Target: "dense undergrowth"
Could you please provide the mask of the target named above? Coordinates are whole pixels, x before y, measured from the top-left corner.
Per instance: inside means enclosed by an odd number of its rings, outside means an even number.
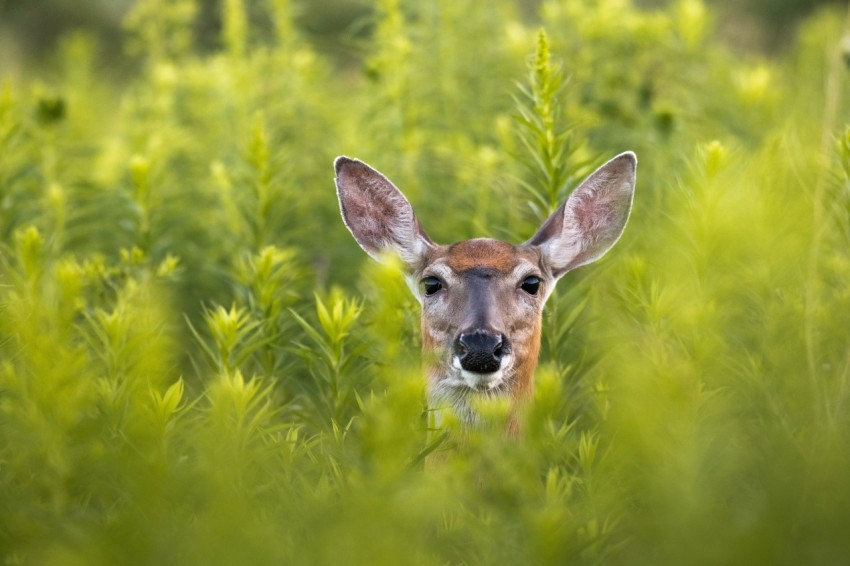
[[[268,563],[459,564],[616,563],[639,564],[842,564],[850,554],[850,406],[850,119],[843,14],[826,11],[807,22],[783,60],[751,61],[712,41],[711,16],[698,0],[682,0],[661,11],[640,11],[625,0],[545,2],[530,22],[508,0],[377,0],[369,40],[351,38],[361,63],[344,66],[315,51],[294,24],[290,0],[268,0],[250,19],[241,0],[223,0],[222,48],[211,56],[193,50],[193,0],[140,0],[127,21],[127,44],[138,72],[123,83],[98,71],[106,55],[84,34],[68,38],[49,70],[2,83],[0,98],[0,555],[7,564],[255,564]],[[501,435],[504,406],[483,407],[491,422],[459,439],[429,429],[418,352],[418,309],[395,266],[369,263],[338,218],[331,160],[340,153],[360,157],[384,171],[407,193],[432,237],[443,243],[483,235],[521,242],[593,166],[628,148],[640,158],[634,215],[622,240],[603,262],[568,275],[548,304],[536,391],[519,439]],[[444,452],[440,465],[423,470],[431,452]]]

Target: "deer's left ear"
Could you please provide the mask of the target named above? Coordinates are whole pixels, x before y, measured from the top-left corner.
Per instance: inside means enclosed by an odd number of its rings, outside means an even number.
[[[592,262],[603,256],[616,242],[623,232],[631,210],[635,184],[637,159],[634,153],[626,152],[612,159],[585,179],[564,204],[545,222],[534,236],[523,245],[537,246],[542,253],[554,276],[559,277],[572,269]]]

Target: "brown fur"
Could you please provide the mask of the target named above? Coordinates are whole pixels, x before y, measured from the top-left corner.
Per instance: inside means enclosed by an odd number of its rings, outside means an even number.
[[[467,240],[451,245],[446,250],[444,258],[446,264],[455,272],[462,273],[474,268],[491,269],[503,275],[508,273],[517,265],[520,254],[520,248],[502,241],[479,238],[481,239]]]

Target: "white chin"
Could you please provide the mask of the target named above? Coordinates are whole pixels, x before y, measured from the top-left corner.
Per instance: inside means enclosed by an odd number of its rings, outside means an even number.
[[[505,378],[505,370],[509,365],[511,360],[509,355],[501,359],[500,367],[496,372],[490,373],[480,373],[468,371],[463,369],[457,356],[453,356],[451,364],[457,375],[466,387],[476,391],[489,391],[498,388],[503,382]]]

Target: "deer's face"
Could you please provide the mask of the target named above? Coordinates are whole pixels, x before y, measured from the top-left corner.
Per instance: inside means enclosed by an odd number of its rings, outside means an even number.
[[[515,246],[501,241],[481,238],[434,248],[425,266],[414,276],[419,282],[418,294],[422,305],[422,333],[423,347],[428,354],[430,366],[428,372],[433,390],[443,395],[461,395],[466,392],[515,393],[528,388],[525,378],[530,375],[527,365],[536,361],[540,342],[540,327],[542,308],[552,284],[552,278],[539,251],[532,247]]]
[[[637,160],[632,152],[619,155],[590,175],[528,241],[518,246],[483,237],[445,246],[436,244],[426,235],[406,198],[388,179],[362,162],[341,156],[335,163],[337,188],[344,222],[363,249],[377,260],[388,250],[399,256],[406,266],[408,281],[422,304],[422,334],[432,402],[448,401],[467,420],[475,420],[467,399],[472,395],[508,395],[518,400],[530,393],[539,350],[542,307],[558,279],[570,270],[593,261],[604,255],[622,234],[631,209]]]

